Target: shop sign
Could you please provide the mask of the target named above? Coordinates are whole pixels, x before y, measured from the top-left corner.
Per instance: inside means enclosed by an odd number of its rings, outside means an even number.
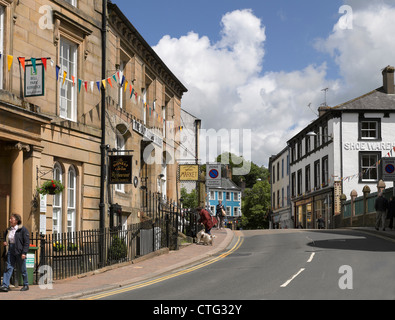
[[[133,130],[141,135],[148,140],[151,141],[157,145],[162,148],[163,146],[163,139],[146,127],[146,126],[135,120],[133,120]]]
[[[44,91],[45,85],[44,74],[44,65],[42,64],[35,64],[35,69],[33,65],[26,65],[25,68],[25,97],[31,97],[44,96],[45,90]]]
[[[198,181],[199,179],[199,165],[181,165],[179,166],[180,174],[180,181]]]
[[[118,155],[114,156],[109,156],[109,184],[132,184],[132,156],[121,155],[121,156]]]

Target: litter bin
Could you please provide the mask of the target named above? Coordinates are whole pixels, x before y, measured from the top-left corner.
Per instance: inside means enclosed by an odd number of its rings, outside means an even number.
[[[34,278],[35,258],[37,250],[40,248],[32,245],[30,245],[29,250],[26,257],[26,266],[28,277],[28,279],[29,285],[33,285],[34,279]],[[21,273],[19,272],[20,275],[19,280],[19,284],[22,285],[23,285],[23,278]]]

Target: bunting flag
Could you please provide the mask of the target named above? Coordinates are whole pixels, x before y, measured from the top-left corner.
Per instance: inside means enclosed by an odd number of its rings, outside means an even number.
[[[63,76],[63,83],[62,83],[64,86],[65,82],[67,76],[67,72],[65,71],[64,71]]]
[[[31,58],[31,62],[33,67],[34,73],[35,75],[37,73],[36,62],[36,58]]]
[[[7,58],[8,66],[8,71],[10,71],[12,66],[13,60],[14,57],[10,55],[9,54]]]
[[[101,91],[100,88],[100,81],[98,81],[96,82],[98,89],[99,93]]]
[[[105,80],[102,80],[103,88],[106,89],[106,85]]]
[[[75,85],[75,78],[76,77],[72,76],[72,82],[73,88]]]
[[[107,80],[111,87],[112,88],[113,88],[110,76]]]
[[[59,80],[59,76],[60,68],[59,66],[56,66],[56,76],[57,82]]]
[[[79,93],[81,90],[82,80],[80,79],[78,79],[78,87],[79,91],[78,89]]]
[[[19,57],[21,58],[18,58],[21,65],[24,71],[25,71],[25,58],[23,57]]]
[[[41,58],[41,60],[44,66],[45,71],[47,71],[47,58]]]

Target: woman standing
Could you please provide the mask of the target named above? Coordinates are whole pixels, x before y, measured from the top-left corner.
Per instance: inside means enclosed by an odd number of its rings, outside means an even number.
[[[25,291],[29,290],[29,286],[27,270],[26,265],[26,256],[28,252],[30,243],[29,236],[29,232],[22,224],[21,216],[18,214],[12,214],[10,220],[10,228],[8,228],[4,235],[4,245],[7,250],[6,256],[7,260],[6,267],[3,278],[3,284],[0,288],[0,292],[9,292],[10,279],[16,266],[16,264],[20,266],[23,279],[23,287],[20,291]]]

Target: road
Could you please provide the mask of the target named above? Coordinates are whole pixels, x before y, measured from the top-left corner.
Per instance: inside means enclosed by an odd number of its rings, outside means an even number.
[[[331,231],[327,230],[263,230],[237,232],[234,241],[224,254],[194,266],[151,281],[90,297],[91,299],[118,300],[267,300],[364,299],[372,300],[379,299],[395,299],[394,263],[395,241],[374,236],[360,231],[348,230]]]

